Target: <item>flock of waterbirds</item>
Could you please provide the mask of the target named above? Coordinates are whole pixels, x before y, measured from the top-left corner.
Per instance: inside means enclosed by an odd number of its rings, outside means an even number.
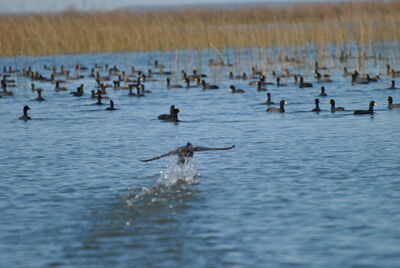
[[[145,71],[136,70],[134,66],[130,67],[129,73],[121,69],[118,65],[96,64],[90,68],[77,63],[74,70],[67,70],[64,65],[56,66],[43,65],[43,70],[47,71],[47,76],[43,73],[28,66],[20,70],[14,68],[10,66],[4,66],[0,75],[1,81],[1,87],[0,98],[13,96],[15,92],[10,89],[18,87],[14,77],[21,76],[31,80],[31,91],[36,92],[37,96],[34,100],[40,102],[47,100],[42,96],[44,89],[35,87],[37,82],[50,83],[56,92],[67,92],[68,88],[64,84],[68,85],[68,82],[91,78],[95,81],[95,85],[91,91],[90,97],[96,100],[95,105],[104,105],[103,100],[109,99],[109,106],[105,110],[113,111],[117,110],[112,99],[107,96],[107,90],[111,89],[117,91],[124,90],[128,91],[127,96],[140,98],[152,94],[150,90],[145,89],[148,82],[166,81],[166,89],[186,89],[217,90],[222,87],[207,82],[208,74],[199,73],[194,69],[189,74],[183,70],[177,74],[165,70],[165,66],[156,61],[148,62],[149,68]],[[286,67],[281,75],[274,71],[270,74],[261,71],[256,66],[252,66],[249,75],[245,72],[235,75],[232,70],[227,72],[227,78],[234,82],[238,80],[247,80],[249,86],[258,92],[268,91],[267,87],[283,88],[289,85],[281,82],[284,78],[288,84],[293,79],[293,85],[301,89],[315,87],[319,84],[331,83],[333,80],[325,67],[320,67],[319,63],[314,61],[314,74],[315,82],[306,82],[302,74],[293,74]],[[362,74],[357,70],[350,72],[344,66],[342,75],[349,78],[349,83],[353,86],[360,86],[376,82],[382,79],[382,75]],[[267,108],[265,112],[284,113],[287,102],[283,99],[276,103],[271,100],[271,93],[267,92],[264,104],[273,107]],[[385,89],[396,90],[395,78],[400,76],[400,71],[393,68],[387,63],[385,75],[391,79],[391,84]],[[179,110],[175,105],[171,105],[169,114],[158,115],[159,120],[174,122],[179,122],[178,116]],[[355,110],[353,115],[374,114],[375,101],[371,100],[367,110]],[[69,92],[72,97],[84,97],[86,85],[82,83],[77,87],[75,91]],[[221,61],[209,60],[209,66],[229,68],[233,66]],[[336,107],[335,99],[329,99],[330,112],[345,111],[344,107]],[[400,108],[400,104],[393,103],[393,97],[387,96],[387,109]],[[18,119],[26,121],[32,119],[28,115],[29,105],[24,105],[23,110],[23,115]],[[238,88],[232,84],[228,89],[234,94],[243,94],[246,90]],[[321,112],[319,98],[315,98],[315,107],[310,112]],[[182,83],[172,84],[170,80],[172,76],[181,78]],[[325,86],[321,86],[319,96],[322,98],[327,97]]]

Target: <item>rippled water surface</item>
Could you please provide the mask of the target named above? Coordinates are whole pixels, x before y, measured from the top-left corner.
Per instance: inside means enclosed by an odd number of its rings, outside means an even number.
[[[49,77],[50,72],[43,69],[44,64],[58,67],[62,64],[75,75],[74,66],[77,62],[89,67],[98,64],[118,65],[129,74],[131,65],[147,73],[148,62],[158,59],[180,78],[180,68],[189,72],[195,68],[208,75],[207,81],[218,84],[221,88],[214,91],[204,91],[199,88],[185,89],[165,89],[165,76],[154,75],[158,81],[144,83],[152,93],[142,98],[128,97],[126,91],[107,90],[119,111],[105,111],[106,105],[96,107],[88,92],[96,86],[92,78],[69,81],[63,85],[73,92],[80,83],[86,84],[85,95],[77,99],[66,92],[54,92],[52,83],[35,81],[36,86],[44,89],[43,96],[47,100],[39,103],[32,100],[37,96],[30,89],[30,79],[12,76],[18,87],[13,89],[14,96],[0,98],[0,212],[0,267],[320,267],[398,267],[400,260],[400,109],[388,110],[385,98],[390,95],[396,102],[400,102],[400,90],[386,90],[392,79],[386,75],[386,62],[391,63],[396,70],[399,66],[397,59],[363,61],[364,73],[383,73],[380,82],[351,86],[349,77],[343,77],[342,66],[352,70],[359,67],[360,61],[341,62],[331,58],[324,63],[330,68],[321,72],[331,74],[335,83],[324,84],[328,97],[320,97],[322,113],[310,113],[320,89],[313,76],[313,55],[303,66],[279,61],[273,52],[270,56],[275,63],[268,70],[267,81],[273,81],[271,74],[272,68],[282,74],[284,67],[304,75],[306,80],[315,84],[313,88],[299,89],[291,78],[282,80],[288,87],[267,86],[275,103],[284,98],[288,103],[285,114],[266,113],[265,96],[246,81],[228,79],[227,71],[250,73],[251,64],[263,65],[260,58],[245,51],[231,51],[232,67],[208,67],[207,60],[215,56],[213,52],[130,53],[56,56],[35,58],[28,57],[0,59],[0,66],[12,66],[20,70],[28,65]],[[192,161],[181,169],[173,156],[144,164],[137,160],[165,153],[189,142],[199,146],[217,147],[235,145],[233,150],[196,153]],[[181,110],[179,123],[159,122],[157,115],[168,112],[172,103]],[[370,100],[378,102],[375,115],[353,116],[353,109],[367,109]],[[338,106],[344,106],[348,111],[331,113],[327,101],[334,97]],[[31,120],[27,122],[19,120],[24,105],[29,105]],[[246,94],[231,94],[227,88],[232,84],[244,89]],[[81,71],[86,76],[90,71]]]

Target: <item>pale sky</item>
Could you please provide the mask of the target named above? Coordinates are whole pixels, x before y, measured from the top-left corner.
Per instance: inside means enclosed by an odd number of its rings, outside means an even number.
[[[147,0],[145,1],[141,0],[0,0],[0,13],[10,12],[14,13],[29,12],[47,12],[58,11],[70,8],[73,8],[77,10],[83,10],[87,11],[92,10],[108,10],[120,8],[140,6],[148,6],[155,7],[159,5],[166,6],[182,5],[205,4],[214,4],[235,3],[239,4],[252,3],[267,3],[292,2],[296,3],[309,2],[331,2],[339,0],[286,0],[282,1],[276,0],[204,0]]]

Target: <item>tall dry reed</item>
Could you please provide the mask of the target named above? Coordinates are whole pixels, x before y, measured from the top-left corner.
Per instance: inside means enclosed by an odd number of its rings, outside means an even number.
[[[400,2],[351,2],[334,4],[306,4],[283,7],[252,7],[233,10],[190,9],[178,11],[138,12],[127,12],[123,11],[87,13],[75,12],[65,12],[54,14],[0,14],[0,56],[33,55],[41,55],[73,53],[187,49],[188,48],[259,47],[284,46],[311,44],[322,47],[328,43],[337,44],[365,44],[380,41],[398,41],[400,36]]]

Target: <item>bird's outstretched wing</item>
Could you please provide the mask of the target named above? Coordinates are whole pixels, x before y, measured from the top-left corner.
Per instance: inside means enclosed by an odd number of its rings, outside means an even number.
[[[181,152],[184,148],[186,146],[182,146],[184,147],[181,147],[177,149],[161,155],[157,156],[153,158],[143,160],[139,159],[139,160],[143,162],[147,162],[160,159],[161,158],[177,154]]]
[[[193,147],[193,151],[199,152],[202,151],[207,151],[222,150],[227,150],[231,149],[235,147],[235,145],[230,146],[226,147],[214,148],[198,147]]]
[[[139,160],[143,162],[147,162],[155,160],[157,160],[164,157],[169,156],[176,154],[175,152],[174,154],[175,151],[171,152],[168,153],[164,154],[163,154],[159,156],[157,156],[153,158],[147,159],[143,159],[145,160],[139,159]]]
[[[153,158],[142,160],[138,159],[143,162],[147,162],[155,160],[157,160],[164,157],[173,155],[181,153],[186,150],[187,150],[188,147],[186,146],[182,146],[182,147],[164,154],[158,156]],[[235,145],[234,145],[227,147],[215,148],[197,147],[191,147],[191,148],[194,152],[207,151],[223,150],[227,150],[231,149],[235,147]]]

